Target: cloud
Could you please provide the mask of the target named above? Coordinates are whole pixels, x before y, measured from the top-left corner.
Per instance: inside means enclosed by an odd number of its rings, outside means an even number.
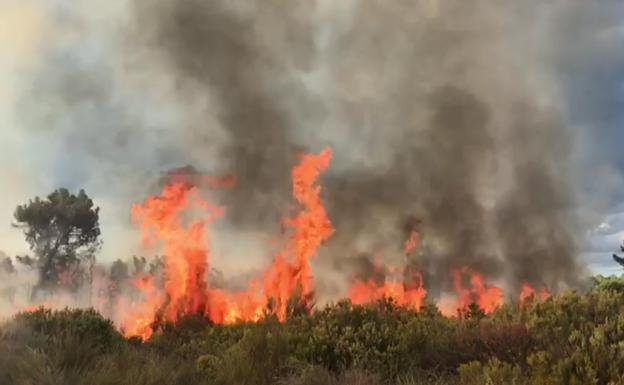
[[[576,127],[580,134],[579,149],[585,170],[582,174],[580,186],[588,192],[587,200],[602,200],[603,205],[610,209],[624,200],[624,152],[621,148],[624,138],[624,52],[620,49],[624,41],[623,26],[624,2],[611,0],[603,0],[594,2],[573,2],[575,6],[566,6],[565,1],[560,5],[565,11],[552,29],[556,43],[555,75],[559,80],[562,88],[566,111],[570,123]]]

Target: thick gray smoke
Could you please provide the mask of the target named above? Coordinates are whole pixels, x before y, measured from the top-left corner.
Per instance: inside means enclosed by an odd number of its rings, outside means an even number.
[[[101,26],[88,9],[57,11],[83,43],[50,51],[26,93],[21,111],[26,127],[51,145],[61,184],[72,183],[91,191],[102,209],[105,246],[115,244],[114,252],[127,251],[126,227],[112,231],[106,217],[127,219],[126,208],[150,190],[162,171],[189,164],[205,173],[236,176],[236,187],[219,191],[218,201],[228,208],[216,231],[216,263],[228,263],[238,270],[266,261],[249,261],[252,255],[271,257],[263,238],[277,234],[280,219],[291,205],[289,173],[298,153],[332,147],[335,155],[329,172],[323,176],[323,197],[337,231],[317,260],[319,290],[325,294],[344,293],[345,277],[370,268],[374,256],[395,264],[403,263],[402,245],[412,230],[420,232],[422,241],[409,263],[424,271],[427,286],[434,295],[451,287],[450,269],[467,266],[514,290],[523,281],[557,287],[578,286],[584,274],[578,259],[583,228],[576,215],[572,132],[565,124],[555,68],[562,65],[557,48],[566,46],[563,29],[585,9],[582,1],[415,0],[397,1],[316,1],[136,0],[111,2],[124,17]],[[80,34],[97,24],[93,40]]]
[[[577,260],[579,249],[569,166],[572,137],[561,121],[554,87],[544,82],[548,77],[544,48],[531,39],[540,27],[538,15],[554,11],[556,6],[493,1],[462,2],[458,1],[348,2],[338,6],[323,2],[292,3],[264,2],[211,2],[197,1],[137,1],[137,24],[142,43],[148,43],[152,60],[159,60],[181,80],[180,97],[189,98],[205,92],[216,105],[218,120],[227,133],[229,143],[220,149],[224,168],[239,177],[239,186],[224,196],[234,225],[258,227],[275,222],[288,199],[288,175],[296,149],[317,150],[325,143],[335,148],[334,170],[325,179],[325,195],[337,232],[321,259],[340,270],[346,261],[363,253],[380,253],[384,257],[400,256],[400,248],[415,222],[424,240],[414,263],[426,271],[433,290],[444,288],[452,268],[468,266],[495,278],[503,278],[514,287],[525,281],[553,286],[576,285],[583,276]]]
[[[154,3],[153,1],[137,2],[138,27],[149,31],[148,44],[155,44],[155,55],[161,54],[170,69],[180,76],[183,90],[192,89],[191,93],[204,92],[214,100],[219,121],[228,133],[229,142],[218,150],[225,172],[233,173],[237,179],[237,187],[224,194],[224,202],[228,208],[228,218],[238,225],[278,222],[281,206],[289,200],[289,170],[295,159],[290,127],[296,124],[286,113],[278,101],[287,97],[297,97],[297,84],[288,84],[288,80],[282,73],[287,69],[282,57],[273,57],[273,53],[257,38],[250,18],[246,19],[227,6],[227,2],[210,2],[194,1]],[[297,42],[292,47],[305,54],[312,46],[312,32],[300,24],[298,30],[281,31]],[[274,8],[275,16],[271,18],[273,23],[281,12],[289,16],[281,24],[296,23],[296,15],[288,4],[282,9]],[[291,58],[306,62],[310,59],[296,57],[297,52],[293,52]],[[203,127],[204,131],[215,128]]]

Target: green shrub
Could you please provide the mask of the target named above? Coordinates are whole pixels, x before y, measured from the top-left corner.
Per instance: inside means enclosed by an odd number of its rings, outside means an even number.
[[[32,312],[26,312],[16,315],[11,323],[4,328],[5,332],[2,338],[17,338],[26,341],[46,341],[50,339],[61,340],[65,338],[74,339],[97,349],[111,349],[124,340],[111,321],[104,318],[93,309],[68,309],[57,311],[41,308]]]
[[[255,328],[247,330],[242,338],[235,344],[225,351],[221,357],[222,366],[214,378],[214,384],[267,385],[275,383],[278,379],[287,376],[295,364],[294,360],[291,360],[291,348],[283,329],[277,325],[271,323],[259,325]]]
[[[523,385],[527,384],[527,380],[523,375],[519,367],[515,365],[495,359],[485,364],[475,361],[461,365],[458,370],[462,385]]]
[[[350,370],[337,375],[322,367],[316,366],[312,366],[295,375],[279,381],[279,385],[380,385],[382,383],[378,376],[358,370]]]
[[[196,363],[197,371],[209,380],[213,381],[218,377],[219,371],[223,368],[223,363],[220,357],[211,354],[207,354],[199,357]]]
[[[403,358],[406,354],[407,345],[401,339],[401,334],[397,331],[400,326],[400,310],[388,303],[382,302],[374,306],[352,306],[347,302],[341,302],[335,306],[327,308],[315,314],[301,324],[293,323],[292,336],[300,331],[308,330],[295,338],[296,342],[295,355],[301,360],[316,365],[321,365],[333,371],[339,372],[354,368],[358,368],[377,372],[388,377],[393,377],[397,375]]]
[[[593,284],[592,291],[613,291],[621,293],[624,293],[624,276],[611,276],[605,277],[600,275],[593,278]]]
[[[101,384],[169,384],[252,385],[291,384],[295,385],[338,384],[462,385],[483,384],[552,385],[567,384],[624,385],[624,292],[602,286],[582,295],[570,291],[546,301],[504,306],[489,316],[473,309],[459,318],[444,318],[431,303],[418,313],[401,308],[388,300],[365,306],[356,306],[346,301],[316,311],[309,315],[303,312],[283,323],[270,316],[257,323],[243,323],[232,325],[214,325],[200,317],[185,317],[175,323],[161,324],[152,338],[145,343],[123,339],[110,323],[92,310],[37,311],[21,314],[0,328],[0,384],[60,384],[64,385]]]

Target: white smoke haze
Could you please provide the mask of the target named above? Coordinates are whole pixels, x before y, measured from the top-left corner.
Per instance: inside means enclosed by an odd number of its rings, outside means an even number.
[[[488,279],[514,291],[523,280],[556,288],[580,287],[587,271],[581,255],[587,230],[599,224],[623,178],[606,158],[594,156],[590,122],[580,131],[570,119],[561,74],[578,65],[590,67],[615,63],[622,6],[616,1],[555,0],[551,1],[439,0],[379,1],[206,1],[194,0],[34,1],[1,0],[0,33],[0,78],[7,87],[0,88],[0,178],[3,182],[0,209],[0,248],[12,256],[28,252],[20,231],[9,226],[15,206],[60,187],[84,188],[100,208],[104,247],[97,259],[104,263],[154,252],[141,249],[139,232],[131,224],[129,207],[158,191],[158,180],[164,171],[189,164],[212,175],[235,174],[237,186],[212,194],[215,202],[226,206],[226,215],[215,224],[210,235],[215,244],[210,264],[230,277],[245,276],[265,266],[273,255],[272,238],[279,236],[279,221],[292,205],[289,174],[298,152],[333,147],[334,157],[330,170],[321,180],[329,213],[338,230],[314,262],[321,301],[344,295],[350,277],[379,254],[387,263],[402,263],[401,246],[412,227],[422,232],[423,242],[412,263],[425,271],[425,281],[434,296],[450,288],[449,269],[466,265],[485,273]],[[595,187],[586,192],[588,175]]]

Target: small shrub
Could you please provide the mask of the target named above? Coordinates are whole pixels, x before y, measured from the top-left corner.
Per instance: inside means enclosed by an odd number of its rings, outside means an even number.
[[[6,327],[13,333],[4,334],[6,338],[16,337],[25,341],[29,339],[33,341],[39,336],[61,340],[65,338],[75,339],[98,349],[112,349],[124,340],[111,321],[103,317],[93,309],[68,309],[57,311],[41,308],[36,311],[21,313],[15,316],[12,323]]]
[[[526,380],[518,366],[495,359],[485,364],[475,361],[461,365],[458,370],[462,385],[523,385],[527,384]]]
[[[290,356],[291,350],[286,336],[281,328],[271,324],[261,325],[246,331],[242,339],[225,351],[221,358],[223,366],[214,379],[214,384],[267,385],[274,384],[278,379],[288,375],[291,363]]]
[[[203,355],[198,358],[196,363],[197,371],[203,375],[203,376],[212,381],[218,377],[219,371],[223,368],[223,364],[222,359],[214,355],[209,354]]]
[[[605,291],[613,291],[621,293],[624,293],[624,276],[610,276],[606,277],[602,276],[597,276],[593,278],[593,284],[592,291],[598,291],[596,292]]]

